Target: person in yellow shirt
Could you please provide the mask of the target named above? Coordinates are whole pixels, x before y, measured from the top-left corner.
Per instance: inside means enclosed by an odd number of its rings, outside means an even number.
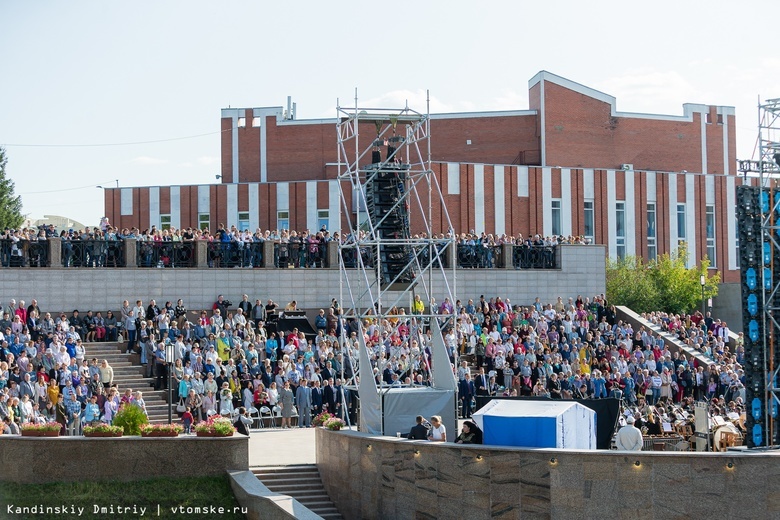
[[[51,379],[49,382],[49,386],[47,390],[47,395],[50,402],[56,404],[58,397],[60,393],[59,387],[55,379]]]
[[[424,304],[421,299],[420,295],[416,295],[414,301],[412,305],[412,314],[416,314],[418,315],[423,313],[424,311]]]

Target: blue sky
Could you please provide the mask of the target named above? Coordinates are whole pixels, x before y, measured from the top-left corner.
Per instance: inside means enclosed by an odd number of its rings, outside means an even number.
[[[425,89],[431,90],[433,112],[528,108],[527,81],[543,69],[617,97],[618,110],[681,115],[683,102],[736,106],[738,158],[751,158],[755,146],[758,98],[780,98],[780,56],[770,35],[758,40],[754,35],[777,24],[762,18],[775,10],[769,1],[656,2],[640,5],[634,2],[410,1],[379,2],[141,1],[24,2],[0,1],[0,71],[0,145],[5,145],[9,159],[8,171],[23,199],[25,213],[36,219],[46,214],[64,215],[94,226],[102,215],[102,192],[95,185],[124,186],[213,183],[219,170],[220,108],[285,105],[288,94],[296,101],[298,118],[334,117],[337,97],[347,104],[358,87],[361,104],[401,105],[407,98],[413,108],[424,109]],[[120,146],[17,146],[22,145],[103,145],[162,141]]]

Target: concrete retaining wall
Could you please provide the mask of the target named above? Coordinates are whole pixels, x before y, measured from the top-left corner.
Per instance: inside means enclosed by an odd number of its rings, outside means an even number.
[[[282,305],[296,299],[300,308],[312,308],[328,306],[334,296],[348,306],[349,297],[346,286],[342,290],[339,269],[200,269],[26,268],[0,269],[0,284],[3,288],[3,306],[12,298],[29,302],[35,297],[43,311],[120,309],[122,300],[142,299],[146,303],[153,297],[161,307],[166,300],[182,298],[189,310],[210,308],[218,294],[223,294],[237,306],[245,292],[253,301],[259,297],[264,303],[269,297]],[[465,302],[470,298],[501,296],[519,304],[530,304],[538,296],[544,302],[554,302],[557,296],[591,296],[605,292],[605,246],[560,246],[562,268],[554,270],[458,269],[454,283],[455,294]],[[445,287],[443,277],[439,274],[433,278],[434,293],[439,302]],[[350,284],[355,292],[360,292],[361,281],[355,271]]]
[[[180,437],[176,438],[143,438],[136,436],[116,438],[98,438],[68,437],[48,438],[4,436],[0,439],[0,461],[3,461],[0,482],[36,483],[70,481],[90,481],[113,480],[126,481],[165,477],[224,475],[227,470],[248,470],[248,436],[236,435],[232,437],[218,438]]]
[[[635,519],[708,518],[713,517],[753,520],[780,517],[780,497],[776,480],[780,475],[780,454],[772,452],[754,453],[735,452],[700,454],[689,452],[646,452],[531,450],[409,441],[348,431],[332,432],[318,427],[316,432],[317,463],[330,497],[346,519],[447,518],[473,520],[531,518],[628,518]]]

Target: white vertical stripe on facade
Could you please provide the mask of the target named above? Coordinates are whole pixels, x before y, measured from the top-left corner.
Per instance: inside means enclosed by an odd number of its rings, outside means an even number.
[[[199,185],[198,188],[198,210],[197,210],[199,214],[210,214],[210,186],[206,185]]]
[[[737,269],[736,247],[734,246],[737,240],[736,217],[736,205],[735,176],[726,176],[726,219],[728,259],[728,269],[733,270]],[[716,208],[717,211],[723,209]]]
[[[705,200],[707,205],[711,205],[715,204],[715,178],[709,175],[705,177]]]
[[[329,222],[328,229],[332,235],[332,233],[340,230],[341,221],[340,217],[341,213],[341,206],[340,193],[338,181],[328,181],[329,193]]]
[[[686,175],[686,229],[688,249],[688,265],[692,267],[696,265],[697,253],[696,244],[698,227],[696,216],[695,179],[695,175],[690,173]]]
[[[526,166],[518,166],[517,171],[518,197],[529,197],[529,168]]]
[[[120,203],[120,214],[124,216],[125,215],[133,215],[133,188],[122,188],[120,191],[121,202]]]
[[[228,226],[236,225],[238,228],[238,184],[227,184],[227,191],[226,224]]]
[[[656,173],[647,171],[646,174],[646,196],[647,202],[656,202],[657,198]]]
[[[484,165],[480,164],[474,164],[474,200],[475,222],[475,233],[481,233],[485,231],[485,205],[484,192],[485,188],[484,177]]]
[[[170,186],[170,206],[171,226],[177,228],[177,229],[181,227],[181,218],[180,201],[181,195],[179,186]]]
[[[231,136],[232,140],[232,177],[233,183],[239,182],[239,142],[238,144],[239,134],[238,121],[239,117],[238,110],[233,115],[231,120],[232,124],[232,132]]]
[[[670,252],[672,256],[676,255],[678,248],[677,208],[677,183],[676,174],[672,173],[668,174],[669,210],[669,226]]]
[[[636,231],[635,204],[635,172],[632,170],[623,172],[625,179],[624,183],[625,189],[625,231],[626,235],[625,240],[627,256],[636,256]]]
[[[607,202],[608,220],[607,224],[608,244],[608,251],[609,257],[614,259],[617,258],[616,225],[616,174],[615,170],[607,170]]]
[[[156,226],[159,230],[160,226],[160,188],[156,186],[149,188],[149,226]]]
[[[460,163],[447,163],[447,194],[452,195],[460,195]]]
[[[571,170],[567,168],[563,168],[561,171],[561,235],[568,236],[572,234],[572,202],[571,179]]]
[[[544,236],[550,236],[552,233],[552,168],[546,167],[542,169],[542,203],[543,207],[542,228],[542,232]]]
[[[583,196],[585,200],[594,200],[595,196],[594,169],[583,169]]]
[[[723,123],[722,127],[723,133],[723,158],[724,168],[723,172],[726,176],[730,174],[729,154],[728,115],[723,113]]]
[[[259,214],[260,210],[259,205],[259,185],[256,183],[251,183],[247,185],[248,189],[248,200],[249,222],[250,230],[253,232],[260,227],[259,218]]]
[[[706,116],[705,112],[700,114],[701,124],[701,173],[708,174],[707,155],[707,146],[706,131],[707,127],[706,122]]]
[[[318,208],[317,203],[317,191],[318,183],[315,181],[306,181],[306,216],[307,228],[311,231],[315,233],[318,228],[317,223]]]
[[[277,196],[276,203],[277,211],[289,211],[289,183],[285,182],[280,182],[276,184],[277,192]]]
[[[497,237],[505,233],[505,221],[506,217],[505,200],[505,171],[504,166],[496,165],[494,168],[494,187],[495,209],[495,227],[494,232]]]
[[[542,166],[546,165],[546,124],[545,101],[545,82],[543,79],[539,82],[540,92],[540,113],[539,117],[540,121],[540,130],[541,152],[541,164]]]

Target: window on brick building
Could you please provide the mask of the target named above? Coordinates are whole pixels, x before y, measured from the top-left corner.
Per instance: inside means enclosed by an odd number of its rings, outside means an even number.
[[[169,214],[165,215],[160,215],[160,229],[163,230],[170,229],[171,227],[171,216],[172,215]]]
[[[238,212],[238,224],[237,226],[240,231],[248,230],[250,225],[249,222],[249,212]]]
[[[615,231],[616,252],[618,259],[623,259],[626,255],[626,237],[625,214],[625,201],[616,201],[616,208]]]
[[[198,216],[198,226],[200,230],[202,230],[209,229],[210,225],[210,215],[207,213],[199,213]]]
[[[277,229],[281,230],[284,229],[290,230],[289,223],[289,211],[277,211]]]
[[[715,212],[714,205],[707,205],[705,214],[706,236],[706,246],[708,259],[710,260],[710,268],[716,268],[716,251],[715,228]]]
[[[686,208],[685,204],[677,204],[677,235],[678,241],[684,241],[687,239],[686,226]]]
[[[594,241],[595,234],[594,227],[594,200],[584,200],[584,213],[583,217],[584,229],[584,237],[592,242]]]
[[[551,221],[552,227],[552,235],[561,235],[561,199],[554,199],[551,201],[552,211]]]
[[[329,210],[317,210],[317,231],[325,227],[327,230],[329,223]]]
[[[655,203],[648,203],[647,206],[646,238],[647,244],[647,254],[648,260],[656,260],[657,256],[657,249],[656,212],[656,207]]]

